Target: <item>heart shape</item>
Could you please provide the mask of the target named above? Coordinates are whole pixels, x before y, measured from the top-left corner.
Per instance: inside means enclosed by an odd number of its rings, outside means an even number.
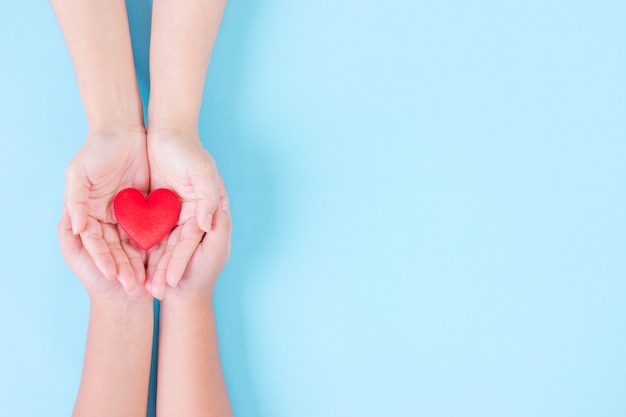
[[[122,228],[135,243],[144,250],[148,250],[161,240],[165,235],[169,233],[176,224],[178,220],[181,208],[181,204],[175,193],[168,189],[164,188],[153,190],[147,198],[139,190],[132,188],[127,188],[119,191],[114,200],[114,211],[116,219]]]

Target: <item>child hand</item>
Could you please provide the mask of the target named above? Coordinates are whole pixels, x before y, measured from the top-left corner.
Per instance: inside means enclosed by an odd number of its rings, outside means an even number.
[[[103,299],[137,297],[151,297],[143,285],[129,289],[130,293],[127,293],[119,280],[112,278],[107,279],[96,265],[92,257],[87,251],[83,245],[81,237],[73,234],[71,221],[67,212],[64,210],[57,228],[62,254],[69,267],[84,285],[91,299]],[[144,271],[144,252],[130,241],[123,231],[119,230],[113,225],[101,223],[102,238],[109,246],[113,259],[117,262],[126,262],[125,267],[131,269],[137,274]]]
[[[167,241],[162,241],[149,251],[146,287],[156,298],[162,299],[167,294],[168,300],[173,297],[183,298],[197,296],[210,298],[215,284],[230,255],[232,225],[228,198],[225,191],[221,178],[219,178],[220,190],[220,198],[218,207],[213,214],[211,228],[205,234],[187,265],[182,277],[178,280],[172,281],[167,273],[166,266],[176,254],[176,245],[181,241],[187,239],[184,235],[186,229],[179,227],[173,230]],[[174,246],[171,242],[175,242]]]

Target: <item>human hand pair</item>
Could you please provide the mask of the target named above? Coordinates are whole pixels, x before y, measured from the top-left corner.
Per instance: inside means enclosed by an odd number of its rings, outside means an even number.
[[[149,259],[149,271],[158,272],[157,279],[147,278],[155,284],[155,297],[161,298],[164,293],[163,281],[175,286],[181,278],[204,232],[209,232],[212,227],[212,215],[218,206],[221,182],[213,160],[197,138],[182,135],[172,131],[162,131],[152,134],[140,128],[110,128],[93,131],[66,170],[67,177],[65,206],[73,234],[80,235],[81,246],[92,259],[94,264],[103,276],[110,280],[117,278],[126,292],[131,292],[138,286],[146,282],[145,262]],[[182,201],[179,222],[167,239],[167,245],[154,250],[154,255],[149,257],[128,240],[118,227],[113,211],[113,199],[119,190],[131,187],[147,193],[150,188],[171,188]]]
[[[62,253],[65,260],[86,288],[92,299],[105,299],[135,297],[140,298],[152,295],[160,299],[167,293],[180,298],[211,295],[217,278],[227,262],[230,252],[232,227],[228,198],[224,192],[220,200],[219,207],[213,215],[210,230],[204,234],[202,240],[192,255],[175,288],[167,286],[165,269],[159,269],[160,260],[172,256],[173,251],[168,242],[163,241],[147,252],[143,251],[134,244],[120,227],[108,224],[102,224],[103,240],[110,242],[121,236],[118,247],[116,243],[110,246],[114,255],[118,257],[123,250],[129,257],[130,267],[136,270],[143,269],[146,260],[148,264],[147,280],[144,285],[140,285],[129,291],[123,287],[121,281],[107,278],[98,267],[86,248],[81,237],[73,234],[71,221],[68,212],[64,210],[58,226],[58,232]],[[178,241],[182,232],[182,228],[175,228],[169,238]]]

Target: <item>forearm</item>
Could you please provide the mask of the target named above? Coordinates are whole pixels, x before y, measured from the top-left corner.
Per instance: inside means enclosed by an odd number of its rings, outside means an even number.
[[[143,126],[143,118],[142,107],[137,85],[126,9],[124,0],[50,0],[64,35],[73,63],[90,129],[94,130],[112,127],[132,127]]]
[[[162,300],[161,309],[157,394],[157,413],[158,417],[195,416],[231,416],[232,412],[225,384],[220,361],[216,326],[211,297],[180,300],[173,295]]]
[[[207,69],[225,6],[227,0],[154,0],[153,7],[150,60],[151,90],[148,117],[148,130],[166,129],[173,130],[188,136],[196,135],[199,115]]]
[[[73,413],[73,417],[120,416],[146,416],[153,330],[153,309],[151,297],[145,297],[140,300],[132,299],[123,301],[115,300],[92,301],[81,385]]]

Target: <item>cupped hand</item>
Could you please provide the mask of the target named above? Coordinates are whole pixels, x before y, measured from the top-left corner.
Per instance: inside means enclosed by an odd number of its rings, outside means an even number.
[[[204,233],[212,232],[213,215],[218,206],[220,195],[220,180],[214,160],[195,135],[189,135],[173,130],[164,130],[154,131],[149,128],[147,146],[150,175],[151,189],[168,188],[174,191],[181,200],[181,210],[178,223],[168,237],[158,245],[158,249],[154,248],[149,257],[147,273],[155,298],[162,298],[167,284],[173,287],[177,285],[200,242]]]
[[[162,242],[153,248],[148,254],[148,276],[145,287],[159,299],[175,297],[180,298],[199,297],[210,297],[216,282],[230,255],[232,225],[228,199],[224,194],[212,219],[212,226],[209,232],[205,233],[202,240],[189,261],[181,278],[175,288],[165,284],[165,270],[159,268],[158,264],[151,262],[151,258],[165,259],[172,255],[172,249],[167,243]],[[172,234],[179,233],[175,229]]]
[[[71,220],[65,208],[57,229],[63,257],[74,273],[81,281],[92,299],[128,298],[129,294],[118,279],[107,279],[96,265],[93,258],[86,249],[80,236],[73,234]],[[109,224],[102,224],[102,235],[104,240],[110,243],[111,252],[113,257],[124,256],[128,258],[131,267],[137,274],[144,269],[145,252],[139,248],[126,236],[122,230],[117,230],[116,226]],[[140,285],[129,292],[136,297],[150,297],[144,286]],[[118,239],[121,234],[122,238]]]
[[[149,173],[146,148],[146,131],[141,127],[134,129],[102,129],[91,132],[80,151],[75,156],[67,168],[66,177],[65,205],[74,235],[80,234],[84,250],[93,258],[94,263],[106,278],[111,279],[117,277],[128,292],[145,281],[145,269],[134,268],[130,258],[131,254],[127,253],[117,228],[113,208],[113,200],[119,190],[131,187],[147,192],[149,185]],[[118,251],[118,246],[124,250]]]

